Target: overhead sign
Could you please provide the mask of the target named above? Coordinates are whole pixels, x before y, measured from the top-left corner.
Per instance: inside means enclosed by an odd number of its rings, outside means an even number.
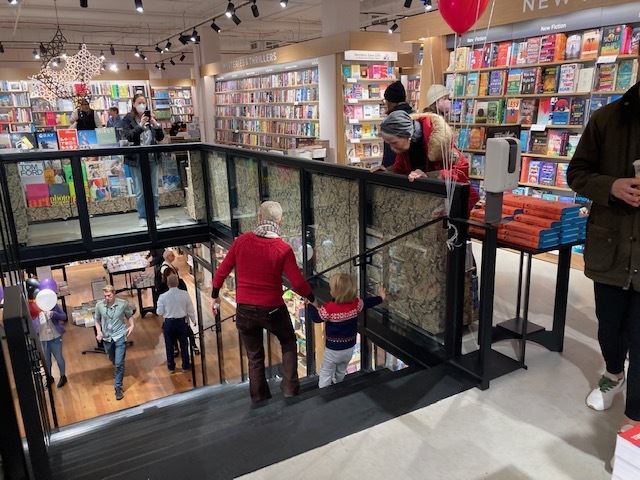
[[[273,52],[266,52],[256,55],[244,57],[223,63],[223,70],[227,71],[257,66],[277,61],[277,54],[274,50]]]
[[[344,52],[345,60],[362,61],[397,61],[398,56],[397,52],[371,51],[352,50],[348,50]]]

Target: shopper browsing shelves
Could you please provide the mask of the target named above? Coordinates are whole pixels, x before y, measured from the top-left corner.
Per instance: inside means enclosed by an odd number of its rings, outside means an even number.
[[[123,396],[123,384],[126,348],[126,339],[134,329],[133,310],[127,301],[115,297],[115,288],[111,285],[107,285],[103,288],[104,300],[97,303],[94,316],[97,333],[96,338],[98,342],[102,341],[109,359],[115,366],[115,381],[114,385],[116,400],[121,400]]]
[[[154,145],[164,139],[164,133],[162,128],[150,111],[145,96],[138,93],[133,98],[131,112],[127,113],[122,122],[123,136],[131,145],[139,146]],[[125,161],[128,165],[134,185],[139,222],[140,227],[147,227],[147,214],[145,204],[139,154],[125,155]],[[161,224],[160,218],[158,214],[159,205],[158,186],[158,180],[159,164],[161,160],[160,156],[153,153],[149,153],[149,164],[153,196],[154,212],[156,219],[156,224]]]
[[[640,82],[625,93],[622,98],[598,109],[589,120],[567,170],[567,179],[571,189],[593,201],[589,215],[584,255],[585,275],[594,281],[595,305],[598,322],[598,338],[606,369],[596,386],[586,398],[587,405],[594,410],[605,410],[611,407],[614,397],[626,388],[627,392],[625,413],[621,423],[623,429],[640,422],[640,252],[637,245],[640,234],[640,214],[639,205],[640,179],[634,176],[634,161],[640,158]],[[626,378],[624,370],[627,354],[629,359]]]
[[[178,288],[179,281],[178,276],[172,273],[167,276],[167,284],[169,289],[158,298],[157,314],[164,316],[163,331],[164,336],[167,360],[167,365],[169,373],[175,373],[174,349],[173,346],[177,340],[180,344],[180,348],[182,355],[182,371],[187,373],[190,369],[190,362],[187,344],[189,332],[189,326],[187,322],[190,321],[195,327],[196,321],[196,317],[194,307],[188,292]]]
[[[78,131],[87,130],[94,130],[99,127],[103,127],[102,122],[98,114],[91,108],[88,100],[83,99],[80,104],[79,108],[72,115],[70,128],[80,130]]]
[[[363,309],[375,306],[383,302],[386,297],[386,292],[383,286],[378,287],[378,296],[361,299],[357,297],[357,284],[354,276],[347,274],[336,274],[330,278],[330,293],[333,299],[318,309],[316,303],[308,304],[310,318],[317,323],[326,322],[326,347],[319,377],[319,387],[322,388],[343,381],[347,372],[347,368],[352,357],[357,335],[358,315]]]
[[[260,205],[258,213],[258,225],[254,231],[239,236],[234,242],[225,258],[216,271],[213,281],[212,299],[214,311],[219,303],[219,293],[225,279],[235,267],[237,284],[236,295],[237,304],[236,325],[246,350],[249,366],[250,393],[252,401],[256,403],[272,398],[265,376],[263,333],[265,328],[276,336],[281,344],[283,369],[283,378],[280,386],[286,398],[297,395],[300,388],[297,370],[297,347],[295,334],[288,310],[282,298],[282,273],[286,274],[294,290],[311,301],[315,300],[311,288],[298,269],[292,248],[282,240],[280,227],[283,221],[281,204],[269,200]]]

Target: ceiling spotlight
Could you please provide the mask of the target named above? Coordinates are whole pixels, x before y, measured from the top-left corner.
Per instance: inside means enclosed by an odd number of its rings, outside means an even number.
[[[140,58],[143,58],[141,59],[145,60],[148,58],[143,54],[145,53],[140,52],[140,56],[139,54]]]
[[[180,60],[181,62],[185,60],[186,56],[185,54],[182,54],[180,58]]]
[[[40,59],[40,55],[36,49],[35,50],[34,48],[33,53],[35,59]]]
[[[47,53],[47,51],[43,44],[41,43],[39,47],[40,54],[43,55]]]
[[[211,26],[212,30],[213,28],[215,32],[218,33],[222,30],[221,29],[215,22],[216,21],[212,21]]]
[[[64,60],[66,60],[68,57],[68,53],[65,49],[61,54],[61,58]]]
[[[109,68],[110,68],[111,71],[117,72],[118,70],[117,64],[113,63],[114,64],[111,64]]]
[[[282,8],[286,8],[288,4],[288,0],[280,0],[280,5]]]
[[[59,66],[59,63],[57,58],[53,58],[55,59],[52,59],[52,66],[57,67]]]
[[[160,67],[157,63],[153,66],[155,66],[155,68],[159,70],[160,68]]]
[[[110,44],[110,51],[111,55],[115,55],[116,54],[115,49],[112,44],[111,46]]]
[[[398,24],[394,21],[393,25],[389,28],[388,33],[392,34],[393,33],[398,29]]]
[[[135,7],[137,11],[137,12],[142,13],[144,12],[143,4],[142,0],[135,0]]]
[[[233,3],[229,1],[225,14],[230,19],[235,12],[235,7]]]
[[[18,0],[8,0],[8,3],[11,5],[16,5],[18,4]]]
[[[3,46],[1,42],[0,43],[0,53],[4,53],[5,51]]]
[[[183,34],[181,34],[178,38],[180,42],[184,45],[185,45],[188,43],[189,39],[189,37]]]
[[[88,6],[88,0],[80,0],[80,7],[85,8],[89,7]]]
[[[140,57],[140,51],[138,47],[136,45],[135,51],[134,49],[134,54],[136,57]]]
[[[237,25],[238,25],[242,22],[241,21],[238,16],[234,13],[231,18],[232,18],[233,22]]]
[[[404,5],[405,8],[411,8],[412,0],[405,0]]]
[[[171,45],[172,45],[170,41],[167,41],[167,42],[164,48],[164,51],[170,51]]]
[[[169,60],[170,64],[175,66],[176,64],[174,60],[172,59]]]
[[[156,52],[161,53],[163,52],[163,49],[159,47],[158,43],[155,48]]]
[[[254,17],[256,18],[259,17],[259,12],[258,7],[256,3],[256,0],[253,0],[253,4],[251,7],[252,12]]]
[[[106,57],[105,56],[102,50],[101,51],[99,57],[100,60],[104,61]]]
[[[195,42],[198,40],[198,35],[196,30],[194,29],[190,37],[189,36],[190,41]]]
[[[130,66],[127,62],[126,67],[127,68],[125,69],[130,70]]]
[[[163,61],[160,66],[161,71],[162,70],[166,70],[165,64]]]
[[[424,0],[425,8],[428,11],[432,10],[433,6],[432,5],[432,0]]]

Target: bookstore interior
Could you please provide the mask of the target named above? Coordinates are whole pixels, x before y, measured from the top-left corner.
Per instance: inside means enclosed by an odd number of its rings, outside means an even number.
[[[382,164],[383,144],[378,130],[386,115],[384,98],[387,87],[398,79],[405,86],[407,101],[416,113],[425,111],[429,85],[443,84],[452,102],[447,121],[454,131],[454,144],[469,161],[469,183],[480,193],[481,205],[470,213],[473,220],[484,221],[484,174],[487,139],[510,136],[520,141],[521,163],[518,187],[504,197],[503,218],[510,221],[499,228],[498,240],[517,249],[549,250],[568,244],[578,259],[582,252],[590,201],[569,189],[565,172],[592,112],[618,99],[638,80],[640,22],[628,23],[639,16],[640,2],[588,1],[587,9],[572,2],[497,1],[490,28],[487,12],[470,31],[455,36],[441,18],[429,24],[428,33],[423,15],[402,19],[402,33],[354,32],[331,41],[316,40],[274,49],[270,55],[202,65],[191,80],[127,79],[127,69],[121,72],[117,81],[96,79],[64,85],[65,95],[53,96],[33,78],[0,78],[0,155],[21,151],[82,151],[82,176],[92,223],[102,216],[136,212],[135,191],[131,172],[122,155],[91,155],[91,149],[123,146],[118,126],[112,126],[109,109],[116,106],[122,116],[131,110],[131,100],[137,92],[147,96],[149,108],[165,132],[167,142],[209,142],[250,150],[286,154],[358,168],[370,168]],[[56,221],[78,218],[72,162],[57,155],[56,159],[7,164],[5,178],[19,183],[21,198],[10,192],[15,218],[24,215],[27,226],[19,240],[23,244],[45,244],[50,238],[48,228]],[[158,178],[160,201],[159,228],[206,220],[195,196],[205,186],[188,147],[162,156]],[[137,291],[140,314],[149,306],[153,283],[145,253],[100,259],[106,275],[122,274],[130,293]],[[226,246],[214,243],[179,245],[194,284],[211,285],[211,269],[227,255]],[[306,328],[304,300],[288,290],[284,297],[295,328],[300,369],[306,369]],[[90,130],[71,129],[74,113],[85,98],[103,126]],[[73,325],[91,327],[95,297],[67,308]],[[228,307],[235,308],[233,273],[227,279],[220,295]],[[65,272],[56,294],[64,300],[70,294]],[[202,297],[205,329],[212,326],[207,299]],[[348,371],[359,369],[359,342]],[[481,239],[484,230],[471,227],[470,234]]]

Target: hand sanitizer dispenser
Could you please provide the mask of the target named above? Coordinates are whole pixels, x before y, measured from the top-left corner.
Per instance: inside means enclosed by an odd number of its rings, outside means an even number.
[[[500,223],[502,216],[502,206],[503,192],[512,190],[518,186],[521,160],[521,144],[519,139],[508,137],[490,138],[486,140],[486,153],[484,175],[484,185],[486,194],[485,221],[489,223]]]

